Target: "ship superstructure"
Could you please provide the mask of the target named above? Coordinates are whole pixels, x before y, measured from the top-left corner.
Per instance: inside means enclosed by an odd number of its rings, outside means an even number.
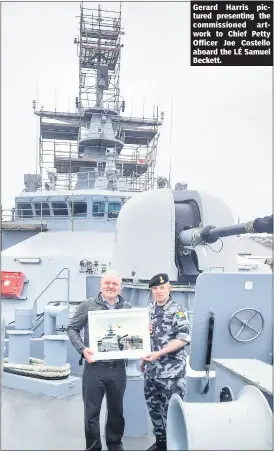
[[[123,335],[118,335],[110,322],[105,335],[97,341],[98,347],[98,351],[101,352],[121,350],[131,350],[142,349],[143,340],[140,336],[136,335],[131,335],[127,334]]]
[[[155,187],[155,167],[159,132],[164,116],[156,107],[152,118],[126,116],[126,100],[120,95],[120,60],[122,46],[121,39],[124,34],[121,18],[121,12],[103,11],[99,5],[97,9],[84,8],[83,2],[80,6],[80,30],[79,37],[74,39],[77,50],[79,65],[79,92],[75,99],[75,112],[50,111],[41,106],[39,110],[34,99],[33,104],[34,113],[39,119],[39,174],[24,174],[25,190],[15,198],[15,208],[11,211],[2,210],[2,218],[4,222],[3,249],[9,247],[18,242],[18,232],[29,237],[41,231],[52,230],[93,230],[102,227],[114,231],[115,223],[122,205],[133,195],[141,191],[150,190]],[[103,227],[102,222],[109,223]]]
[[[101,352],[114,351],[119,350],[118,336],[114,330],[112,324],[110,323],[108,327],[105,335],[97,342],[98,346],[98,351]]]
[[[55,189],[77,189],[96,188],[126,191],[142,191],[154,188],[154,169],[156,160],[159,129],[162,122],[158,116],[158,107],[155,115],[149,119],[124,116],[126,109],[126,101],[120,93],[120,60],[122,47],[121,38],[124,34],[121,19],[121,9],[118,13],[101,10],[100,5],[97,10],[84,8],[81,4],[80,11],[80,37],[74,39],[79,61],[79,92],[75,100],[75,113],[69,113],[53,111],[38,110],[34,101],[34,112],[40,119],[40,150],[39,154],[42,183],[49,187],[48,173]]]
[[[148,282],[154,273],[167,272],[172,283],[172,298],[189,314],[192,343],[186,363],[186,393],[183,404],[176,394],[172,396],[167,423],[167,448],[175,450],[190,449],[272,449],[271,412],[267,403],[273,406],[272,373],[273,360],[272,331],[272,274],[260,274],[252,269],[248,275],[237,273],[237,252],[235,236],[255,230],[255,221],[235,225],[230,208],[220,198],[198,191],[189,190],[180,182],[174,188],[154,190],[154,171],[160,122],[157,114],[152,119],[125,117],[126,106],[119,90],[119,73],[122,29],[120,14],[85,9],[80,5],[80,38],[75,40],[79,58],[79,89],[74,113],[38,110],[34,101],[34,111],[40,121],[39,155],[40,174],[25,174],[25,190],[16,197],[16,206],[2,226],[2,291],[1,295],[2,331],[1,349],[3,362],[2,443],[4,449],[84,449],[82,389],[79,355],[68,340],[65,329],[81,301],[98,294],[101,273],[111,264],[123,279],[122,296],[135,308],[146,307],[152,298]],[[144,381],[137,361],[129,358],[127,362],[127,384],[124,399],[125,425],[123,441],[125,449],[147,449],[153,442],[144,394]],[[142,336],[125,334],[126,330],[117,327],[121,336],[110,330],[106,336],[107,344],[121,350],[134,350],[142,348]],[[107,405],[103,404],[101,427],[105,426]],[[164,188],[165,179],[157,182],[159,188]]]

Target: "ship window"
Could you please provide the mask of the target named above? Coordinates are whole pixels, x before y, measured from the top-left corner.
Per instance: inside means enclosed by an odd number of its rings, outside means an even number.
[[[20,203],[17,205],[18,211],[18,216],[22,218],[28,218],[33,217],[32,207],[30,203]]]
[[[35,211],[37,216],[50,216],[50,212],[49,205],[47,202],[38,202],[34,204],[35,206]],[[41,206],[42,208],[42,215],[41,212]]]
[[[105,204],[106,203],[98,201],[100,202],[93,202],[93,208],[92,210],[93,216],[99,217],[103,217],[104,216],[105,208]]]
[[[109,202],[108,207],[108,217],[111,218],[117,218],[121,208],[121,203],[115,202]]]
[[[65,202],[52,202],[53,214],[56,216],[68,216],[68,212],[67,205]]]
[[[73,216],[86,216],[87,210],[87,206],[86,202],[70,202],[70,206],[71,210]]]

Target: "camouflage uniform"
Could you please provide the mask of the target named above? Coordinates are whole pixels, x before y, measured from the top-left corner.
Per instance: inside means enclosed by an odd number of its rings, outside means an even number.
[[[177,351],[164,355],[159,359],[152,362],[146,362],[144,373],[144,391],[148,409],[153,425],[155,438],[157,442],[166,442],[166,424],[168,404],[172,394],[176,393],[183,397],[185,393],[185,385],[186,355],[185,346]],[[170,296],[166,304],[162,307],[158,307],[155,301],[149,306],[149,312],[152,326],[151,339],[151,346],[152,352],[160,351],[163,347],[167,345],[174,339],[180,339],[190,343],[188,315],[184,309],[178,304],[174,302]]]

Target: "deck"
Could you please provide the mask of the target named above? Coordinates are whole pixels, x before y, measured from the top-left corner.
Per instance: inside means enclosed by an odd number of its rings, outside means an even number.
[[[8,450],[75,450],[85,450],[83,407],[81,395],[73,395],[69,397],[61,399],[49,398],[43,396],[35,395],[19,390],[13,389],[9,389],[2,387],[2,395],[1,406],[2,410],[1,439],[1,449]],[[154,441],[153,435],[151,435],[146,437],[124,437],[123,442],[124,450],[146,450]],[[103,450],[107,450],[103,436],[104,421],[106,409],[104,400],[103,402],[101,416],[101,433]]]

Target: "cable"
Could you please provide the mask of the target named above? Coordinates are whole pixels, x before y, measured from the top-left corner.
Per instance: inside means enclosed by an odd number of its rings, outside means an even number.
[[[207,244],[210,249],[214,252],[216,253],[220,253],[223,248],[223,240],[222,242],[221,238],[218,239],[220,240],[222,244],[221,248],[217,251],[215,250],[210,246],[208,245],[210,244]]]

